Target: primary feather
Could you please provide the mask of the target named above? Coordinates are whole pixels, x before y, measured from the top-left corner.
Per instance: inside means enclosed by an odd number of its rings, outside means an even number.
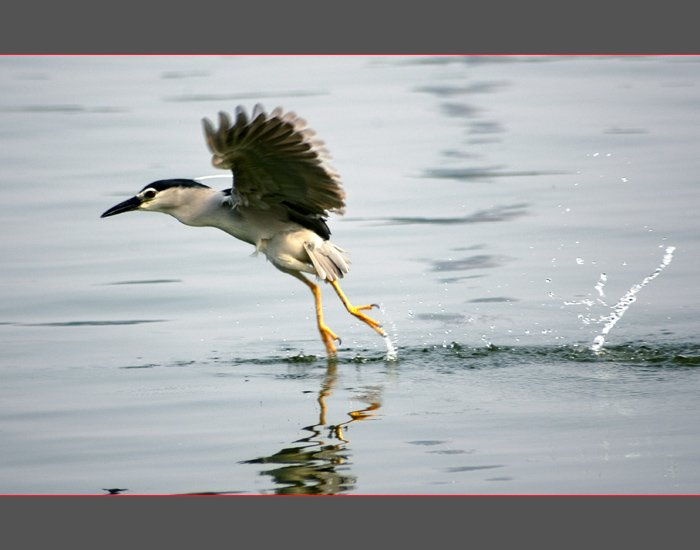
[[[238,106],[234,124],[226,113],[219,113],[219,128],[215,129],[211,121],[205,118],[203,122],[206,140],[213,155],[212,162],[215,167],[232,170],[234,180],[232,193],[242,205],[265,209],[277,205],[284,205],[297,213],[324,218],[330,211],[342,215],[345,207],[345,194],[337,172],[326,162],[331,159],[322,141],[313,140],[314,132],[306,127],[306,121],[300,118],[292,111],[284,115],[280,107],[267,115],[261,106],[257,104],[250,119],[244,108]]]

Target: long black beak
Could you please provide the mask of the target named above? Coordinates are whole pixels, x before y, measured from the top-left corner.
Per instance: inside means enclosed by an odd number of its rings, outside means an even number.
[[[107,217],[126,212],[136,210],[143,202],[141,198],[135,196],[116,205],[109,209],[101,215],[101,218]]]

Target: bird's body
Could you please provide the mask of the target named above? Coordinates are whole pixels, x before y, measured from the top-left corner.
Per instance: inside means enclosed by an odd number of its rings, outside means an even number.
[[[268,115],[257,105],[250,120],[239,106],[235,123],[231,124],[227,115],[220,113],[220,128],[216,131],[208,120],[204,119],[205,136],[213,155],[213,166],[232,169],[234,182],[230,189],[218,191],[191,179],[160,180],[147,185],[135,196],[106,211],[102,218],[136,209],[167,213],[186,225],[215,227],[255,247],[255,251],[262,253],[279,269],[299,279],[311,288],[315,298],[318,327],[330,357],[336,354],[334,342],[337,337],[323,322],[319,287],[301,273],[315,275],[331,284],[349,312],[386,337],[378,323],[361,312],[374,306],[352,307],[337,283],[348,271],[349,262],[343,250],[331,243],[326,218],[329,212],[344,213],[345,195],[336,172],[326,162],[329,158],[322,142],[310,140],[314,133],[306,128],[306,124],[293,113],[283,114],[279,108]]]
[[[316,275],[323,279],[334,280],[348,272],[348,260],[342,256],[342,251],[328,240],[330,233],[323,219],[304,218],[296,219],[288,208],[281,205],[274,205],[264,209],[254,206],[246,206],[236,200],[230,190],[218,191],[194,182],[175,180],[170,192],[173,196],[172,202],[156,206],[153,210],[168,213],[186,225],[215,227],[255,247],[256,252],[264,254],[275,266],[284,271],[297,270]],[[334,263],[329,267],[319,269],[316,264],[324,265],[324,259],[332,259]],[[158,183],[164,185],[171,184],[166,180]]]

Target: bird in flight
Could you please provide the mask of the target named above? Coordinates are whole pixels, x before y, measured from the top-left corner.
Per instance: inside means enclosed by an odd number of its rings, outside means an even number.
[[[284,113],[279,107],[268,115],[261,105],[256,105],[250,118],[243,107],[238,106],[234,123],[226,113],[220,111],[218,130],[207,118],[203,119],[205,138],[213,155],[212,162],[215,167],[233,171],[233,183],[230,189],[218,191],[191,179],[173,179],[156,181],[147,185],[135,196],[111,208],[102,214],[102,218],[130,211],[140,210],[167,213],[186,225],[216,227],[241,240],[255,246],[256,252],[262,252],[276,268],[297,278],[311,289],[315,302],[317,325],[329,358],[336,355],[339,338],[324,322],[320,287],[304,274],[315,276],[331,285],[349,313],[368,325],[383,337],[387,335],[378,322],[364,313],[377,305],[353,306],[340,288],[339,281],[349,270],[349,263],[344,250],[331,243],[327,219],[330,211],[342,216],[345,208],[345,194],[337,172],[328,163],[330,156],[322,141],[314,139],[315,133],[293,112]]]

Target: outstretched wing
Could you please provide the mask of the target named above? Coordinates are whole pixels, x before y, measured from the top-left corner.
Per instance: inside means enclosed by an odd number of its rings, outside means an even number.
[[[267,115],[261,105],[256,105],[250,120],[243,106],[237,108],[235,124],[224,111],[219,113],[219,130],[215,129],[210,120],[203,119],[206,140],[213,155],[212,163],[216,168],[232,169],[234,177],[233,193],[242,204],[263,208],[282,203],[298,213],[325,217],[330,210],[342,215],[345,205],[345,195],[337,172],[326,162],[331,159],[322,141],[312,139],[316,132],[306,128],[306,122],[293,112],[284,114],[280,107]]]

